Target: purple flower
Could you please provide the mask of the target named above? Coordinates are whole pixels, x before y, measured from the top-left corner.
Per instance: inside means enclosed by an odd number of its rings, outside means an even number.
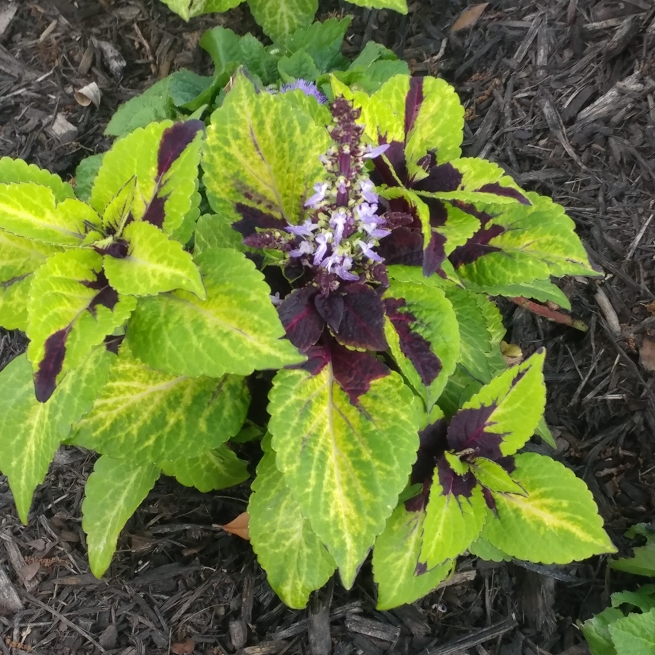
[[[303,79],[299,79],[293,82],[285,84],[280,88],[280,92],[283,93],[290,91],[298,90],[302,91],[305,95],[313,97],[321,104],[325,104],[327,102],[327,98],[317,87],[314,83]]]
[[[314,266],[318,266],[322,264],[327,251],[328,243],[332,241],[333,235],[329,232],[323,232],[316,237],[316,241],[319,245],[316,250],[313,262]]]
[[[379,156],[383,154],[390,146],[390,144],[383,144],[376,147],[370,146],[366,146],[365,152],[363,156],[364,159],[374,159]]]
[[[356,244],[361,250],[363,255],[376,262],[380,263],[385,260],[374,251],[373,248],[375,244],[371,242],[367,243],[361,240],[357,240]]]
[[[334,245],[338,246],[342,239],[345,226],[348,219],[348,216],[346,212],[343,208],[338,208],[332,215],[329,222],[330,226],[334,229]]]
[[[359,185],[360,191],[365,200],[370,204],[375,204],[378,200],[378,195],[373,191],[375,186],[371,180],[367,178],[360,179]]]
[[[301,257],[304,255],[308,255],[312,253],[314,249],[313,245],[308,241],[303,240],[299,245],[297,249],[291,250],[289,253],[290,257]]]
[[[324,200],[329,186],[328,182],[319,182],[314,185],[315,194],[308,199],[305,203],[304,207],[310,207],[313,209],[317,209],[319,204]]]
[[[288,225],[285,229],[286,231],[298,236],[311,237],[313,231],[320,227],[309,219],[307,219],[303,224],[299,225]]]

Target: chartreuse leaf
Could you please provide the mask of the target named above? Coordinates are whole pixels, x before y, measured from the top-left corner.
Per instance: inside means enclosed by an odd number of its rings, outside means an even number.
[[[239,5],[243,0],[162,0],[170,9],[186,20],[202,14],[217,12],[224,12]]]
[[[88,411],[106,381],[110,363],[113,356],[102,346],[93,351],[78,368],[68,373],[47,403],[38,402],[35,397],[31,366],[25,354],[17,357],[0,372],[0,386],[3,390],[0,399],[0,469],[8,478],[20,518],[26,524],[34,490],[44,479],[51,461],[59,445],[67,436],[73,423]]]
[[[282,42],[297,30],[310,25],[318,8],[318,0],[277,0],[273,2],[266,0],[248,0],[249,7],[253,16],[262,29],[273,41]]]
[[[431,410],[439,397],[450,375],[454,372],[460,348],[459,330],[456,315],[451,304],[441,289],[417,284],[398,282],[393,280],[385,295],[385,305],[387,312],[385,332],[392,354],[402,373],[425,402],[427,411]]]
[[[401,503],[395,510],[387,522],[385,529],[376,541],[373,551],[373,566],[374,578],[378,586],[377,610],[386,610],[416,601],[426,595],[448,576],[453,568],[453,561],[448,561],[426,572],[417,571],[425,521],[425,511],[407,511],[405,504]]]
[[[421,195],[438,198],[444,200],[456,200],[468,203],[476,203],[501,205],[508,204],[517,204],[517,196],[522,198],[526,195],[510,176],[507,176],[500,166],[492,162],[478,158],[469,157],[449,160],[447,166],[453,168],[461,177],[457,188],[451,191],[439,191],[435,192],[417,191]],[[418,171],[424,170],[419,166],[415,166]]]
[[[574,230],[575,224],[565,213],[563,208],[546,197],[531,192],[525,194],[532,204],[529,208],[518,203],[504,206],[491,222],[504,228],[503,232],[489,241],[490,247],[499,249],[458,267],[457,272],[464,280],[472,282],[481,290],[493,289],[493,293],[500,293],[503,286],[515,284],[539,285],[533,293],[501,292],[505,295],[528,295],[541,300],[550,299],[550,295],[541,297],[536,293],[552,292],[552,286],[548,282],[549,276],[578,275],[598,275],[590,266],[585,250]],[[563,300],[560,293],[558,303],[567,308],[568,301]]]
[[[111,457],[153,462],[197,457],[223,443],[238,432],[245,418],[250,398],[243,378],[230,375],[217,379],[203,377],[193,378],[172,375],[151,369],[133,356],[124,344],[111,369],[107,384],[91,410],[79,423],[73,442]]]
[[[75,199],[67,198],[58,203],[52,188],[33,183],[17,183],[15,184],[0,184],[0,228],[15,235],[56,245],[78,245],[83,237],[84,231],[83,219],[97,222],[98,218],[88,206]]]
[[[19,329],[23,331],[27,331],[27,308],[29,296],[29,290],[33,274],[46,260],[50,256],[60,251],[61,248],[8,233],[0,229],[0,325],[8,330]]]
[[[294,609],[301,609],[306,606],[311,592],[323,586],[330,578],[336,567],[334,561],[312,529],[308,520],[304,518],[300,508],[285,483],[285,478],[276,466],[276,456],[271,446],[269,434],[262,441],[264,455],[257,468],[257,473],[248,504],[250,541],[261,565],[266,572],[269,583],[285,604]]]
[[[169,234],[176,230],[191,207],[192,197],[196,189],[203,123],[193,120],[180,123],[166,120],[137,130],[116,142],[110,151],[105,154],[102,164],[94,182],[89,203],[102,216],[116,197],[123,191],[130,190],[130,202],[126,209],[134,220],[151,222]],[[109,215],[104,221],[106,226],[111,223]]]
[[[624,615],[620,610],[609,607],[582,624],[579,624],[587,642],[593,655],[617,655],[617,651],[613,642],[609,629],[609,625],[624,617]]]
[[[428,570],[462,554],[480,534],[486,519],[486,507],[480,486],[476,486],[459,495],[455,487],[444,488],[437,467],[435,474],[426,511],[419,561],[427,566]],[[445,478],[453,478],[452,473]]]
[[[182,484],[189,487],[194,487],[204,493],[234,486],[247,480],[249,476],[247,462],[240,460],[234,452],[224,443],[215,448],[196,457],[171,460],[164,461],[161,465],[164,474],[174,477]]]
[[[207,131],[207,144],[203,159],[204,181],[208,191],[210,203],[219,215],[226,206],[229,212],[236,203],[254,205],[276,216],[285,218],[292,223],[297,223],[303,211],[303,203],[310,188],[325,173],[318,157],[328,148],[329,136],[324,127],[314,124],[310,117],[299,110],[281,94],[256,93],[252,83],[240,73],[223,104],[212,116],[212,122]],[[279,4],[266,2],[271,6]]]
[[[545,352],[542,348],[521,364],[507,370],[496,377],[469,400],[462,405],[461,415],[472,415],[473,411],[485,413],[484,421],[477,427],[476,434],[468,436],[476,441],[495,439],[499,441],[500,454],[504,456],[512,455],[520,449],[532,435],[543,414],[546,394],[542,370]],[[462,417],[462,425],[466,422]]]
[[[499,464],[489,459],[482,457],[476,457],[470,465],[470,470],[478,481],[478,482],[491,491],[502,493],[508,493],[517,494],[525,496],[525,491],[515,482],[507,471]]]
[[[30,339],[27,354],[34,367],[35,377],[35,390],[37,399],[44,402],[50,397],[61,377],[67,370],[76,368],[83,362],[94,347],[102,343],[105,337],[124,324],[136,305],[136,299],[129,296],[120,296],[109,285],[102,271],[102,256],[92,250],[76,249],[53,254],[35,273],[31,282],[28,309],[27,335]]]
[[[213,248],[195,257],[195,261],[201,272],[207,295],[204,301],[187,292],[181,291],[140,300],[129,325],[128,340],[134,354],[153,367],[179,375],[219,377],[229,372],[247,376],[256,369],[273,369],[300,363],[305,359],[289,341],[281,339],[285,333],[276,311],[269,298],[270,291],[263,276],[243,254],[234,250]]]
[[[207,250],[214,248],[232,248],[240,251],[244,251],[246,247],[242,244],[242,235],[232,228],[231,224],[238,220],[239,216],[233,216],[231,220],[224,214],[219,215],[215,214],[204,214],[198,219],[194,235],[194,252],[196,256]]]
[[[177,289],[184,289],[193,293],[203,300],[206,296],[200,274],[190,254],[184,250],[182,244],[169,238],[166,234],[152,224],[133,222],[126,227],[122,236],[129,243],[128,255],[123,258],[116,258],[109,255],[104,256],[104,269],[109,282],[119,293],[140,296],[147,296]]]
[[[93,471],[87,481],[85,489],[85,498],[82,505],[82,527],[87,535],[87,544],[90,569],[96,577],[100,578],[109,567],[113,555],[115,551],[119,534],[129,519],[153,487],[160,475],[160,469],[152,464],[122,459],[114,459],[103,455],[96,461]]]
[[[384,84],[370,97],[363,93],[356,94],[354,105],[362,108],[361,121],[366,127],[366,133],[376,144],[380,135],[388,142],[395,141],[404,142],[405,136],[405,103],[410,84],[410,78],[406,75],[398,75],[393,77]]]
[[[458,208],[445,203],[447,214],[446,222],[441,226],[432,229],[447,238],[444,246],[445,253],[448,255],[457,247],[465,245],[470,238],[475,234],[480,227],[480,221],[470,213],[462,211]]]
[[[582,480],[563,465],[547,457],[531,453],[515,455],[516,468],[511,476],[524,490],[527,495],[493,493],[498,519],[488,521],[483,531],[484,538],[497,548],[516,558],[545,564],[562,563],[585,559],[593,555],[617,551],[602,527],[603,521],[599,515],[591,493]]]
[[[491,296],[522,297],[531,298],[544,303],[550,301],[567,310],[571,310],[571,303],[564,293],[554,284],[547,280],[542,280],[536,279],[524,282],[492,284],[481,286],[464,279],[466,286],[473,291],[483,293]]]
[[[356,5],[378,9],[392,9],[402,14],[406,14],[408,10],[406,0],[349,0]]]
[[[468,551],[472,554],[486,561],[502,562],[511,560],[511,557],[499,549],[489,543],[484,537],[480,536],[468,547]]]
[[[615,647],[617,655],[655,655],[655,609],[642,614],[633,613],[609,624],[608,629]]]
[[[59,176],[42,169],[33,164],[29,164],[21,159],[15,159],[8,157],[2,157],[0,160],[0,184],[33,183],[47,187],[53,192],[56,202],[61,202],[68,198],[75,198],[75,194],[73,188],[62,180]]]
[[[405,152],[410,175],[425,177],[425,171],[416,163],[430,151],[434,151],[439,165],[460,157],[464,125],[464,109],[454,88],[442,79],[427,76],[422,78],[420,83],[414,82],[415,85],[420,84],[422,97],[417,107],[408,97],[406,106],[414,115],[413,125],[408,134]]]
[[[276,463],[301,510],[336,562],[344,585],[350,589],[360,566],[391,513],[406,482],[418,448],[416,416],[405,409],[413,403],[413,395],[395,372],[371,381],[369,390],[354,404],[336,382],[331,361],[315,377],[303,370],[279,371],[274,379],[268,410],[271,415],[269,426],[277,456]]]

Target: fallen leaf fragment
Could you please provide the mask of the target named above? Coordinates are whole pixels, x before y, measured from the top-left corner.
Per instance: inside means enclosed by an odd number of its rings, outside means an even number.
[[[245,540],[249,540],[249,514],[245,512],[236,517],[234,520],[227,524],[221,526],[225,531],[240,537]]]
[[[175,643],[171,645],[171,652],[175,655],[191,655],[194,651],[196,644],[194,640],[191,639],[187,639],[183,642]]]
[[[474,26],[477,22],[489,3],[485,2],[466,8],[451,27],[450,32],[454,33]]]
[[[639,359],[641,364],[647,371],[651,372],[655,371],[655,341],[647,336],[644,340],[639,352]]]
[[[505,342],[501,340],[500,347],[502,355],[508,366],[513,366],[522,362],[524,356],[522,350],[518,345]]]

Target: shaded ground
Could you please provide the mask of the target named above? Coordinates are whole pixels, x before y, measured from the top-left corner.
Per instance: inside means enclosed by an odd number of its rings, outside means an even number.
[[[483,156],[502,164],[523,186],[555,197],[575,220],[594,262],[608,274],[603,281],[565,280],[576,314],[591,326],[587,335],[551,323],[505,302],[508,338],[529,353],[541,345],[547,346],[548,421],[559,440],[558,456],[590,484],[614,540],[623,548],[622,531],[634,522],[651,520],[655,514],[655,388],[652,371],[655,367],[655,220],[655,10],[649,0],[615,2],[591,0],[493,0],[473,27],[450,36],[448,29],[467,3],[461,0],[412,1],[409,17],[357,9],[347,46],[355,54],[370,37],[391,47],[420,74],[438,74],[455,84],[467,108],[465,154]],[[454,582],[415,605],[390,612],[375,612],[370,571],[365,567],[358,586],[348,595],[337,585],[318,594],[308,613],[286,610],[270,590],[247,544],[211,526],[229,521],[245,508],[239,493],[201,494],[163,478],[128,525],[109,576],[100,583],[88,573],[80,514],[83,484],[93,462],[86,453],[73,448],[59,453],[45,484],[37,493],[29,526],[18,523],[6,482],[0,475],[0,564],[14,583],[25,609],[0,619],[0,653],[114,653],[124,655],[178,653],[265,655],[338,653],[443,655],[462,652],[494,655],[585,654],[575,623],[606,605],[609,592],[625,582],[609,574],[603,558],[568,567],[495,566],[462,557]],[[110,146],[101,132],[118,104],[180,66],[200,71],[208,64],[195,46],[204,29],[220,21],[240,32],[256,29],[245,9],[184,23],[158,3],[123,0],[93,1],[0,1],[0,155],[19,156],[69,177],[81,158]],[[104,95],[99,109],[78,106],[72,92],[95,80]],[[22,349],[21,336],[0,333],[0,357],[3,364]],[[111,73],[105,42],[114,47],[127,63],[120,74]],[[77,130],[61,142],[51,131],[58,114]],[[15,4],[17,10],[7,26],[2,22]],[[447,646],[460,638],[469,639],[455,648]]]

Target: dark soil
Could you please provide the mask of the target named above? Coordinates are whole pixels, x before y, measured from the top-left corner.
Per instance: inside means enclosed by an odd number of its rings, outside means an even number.
[[[441,75],[456,86],[467,108],[465,154],[484,156],[502,165],[525,187],[549,195],[565,206],[577,225],[594,263],[607,274],[603,280],[567,279],[562,283],[577,316],[590,325],[587,334],[552,323],[503,301],[509,340],[528,354],[540,346],[547,347],[548,422],[557,438],[558,456],[590,485],[615,543],[627,553],[623,532],[632,523],[655,517],[655,284],[655,10],[650,0],[493,0],[473,27],[450,34],[449,28],[468,3],[461,0],[412,1],[409,17],[348,7],[356,16],[345,48],[353,55],[371,38],[393,48],[419,74]],[[605,557],[565,567],[493,565],[462,557],[454,579],[419,603],[390,612],[375,612],[370,570],[365,566],[356,588],[347,594],[337,583],[316,594],[307,613],[287,610],[273,594],[246,543],[217,529],[245,509],[245,491],[203,495],[163,478],[124,531],[109,575],[99,582],[88,571],[80,513],[83,486],[94,459],[80,449],[60,450],[44,485],[37,491],[29,526],[19,524],[6,480],[0,475],[0,564],[17,590],[23,609],[0,619],[0,653],[220,654],[259,655],[357,653],[537,655],[587,653],[575,623],[604,608],[612,591],[631,581],[608,570]],[[196,45],[203,30],[219,22],[242,32],[258,30],[245,8],[184,23],[159,3],[134,0],[0,0],[0,154],[23,158],[70,178],[81,158],[110,147],[102,131],[118,105],[180,66],[204,72],[209,64]],[[74,91],[95,80],[103,94],[99,109],[77,105]],[[24,348],[22,335],[0,332],[0,367]],[[62,141],[53,134],[58,115],[71,124]],[[101,41],[115,48],[126,64],[105,55]],[[335,12],[347,7],[337,1],[327,3]]]

